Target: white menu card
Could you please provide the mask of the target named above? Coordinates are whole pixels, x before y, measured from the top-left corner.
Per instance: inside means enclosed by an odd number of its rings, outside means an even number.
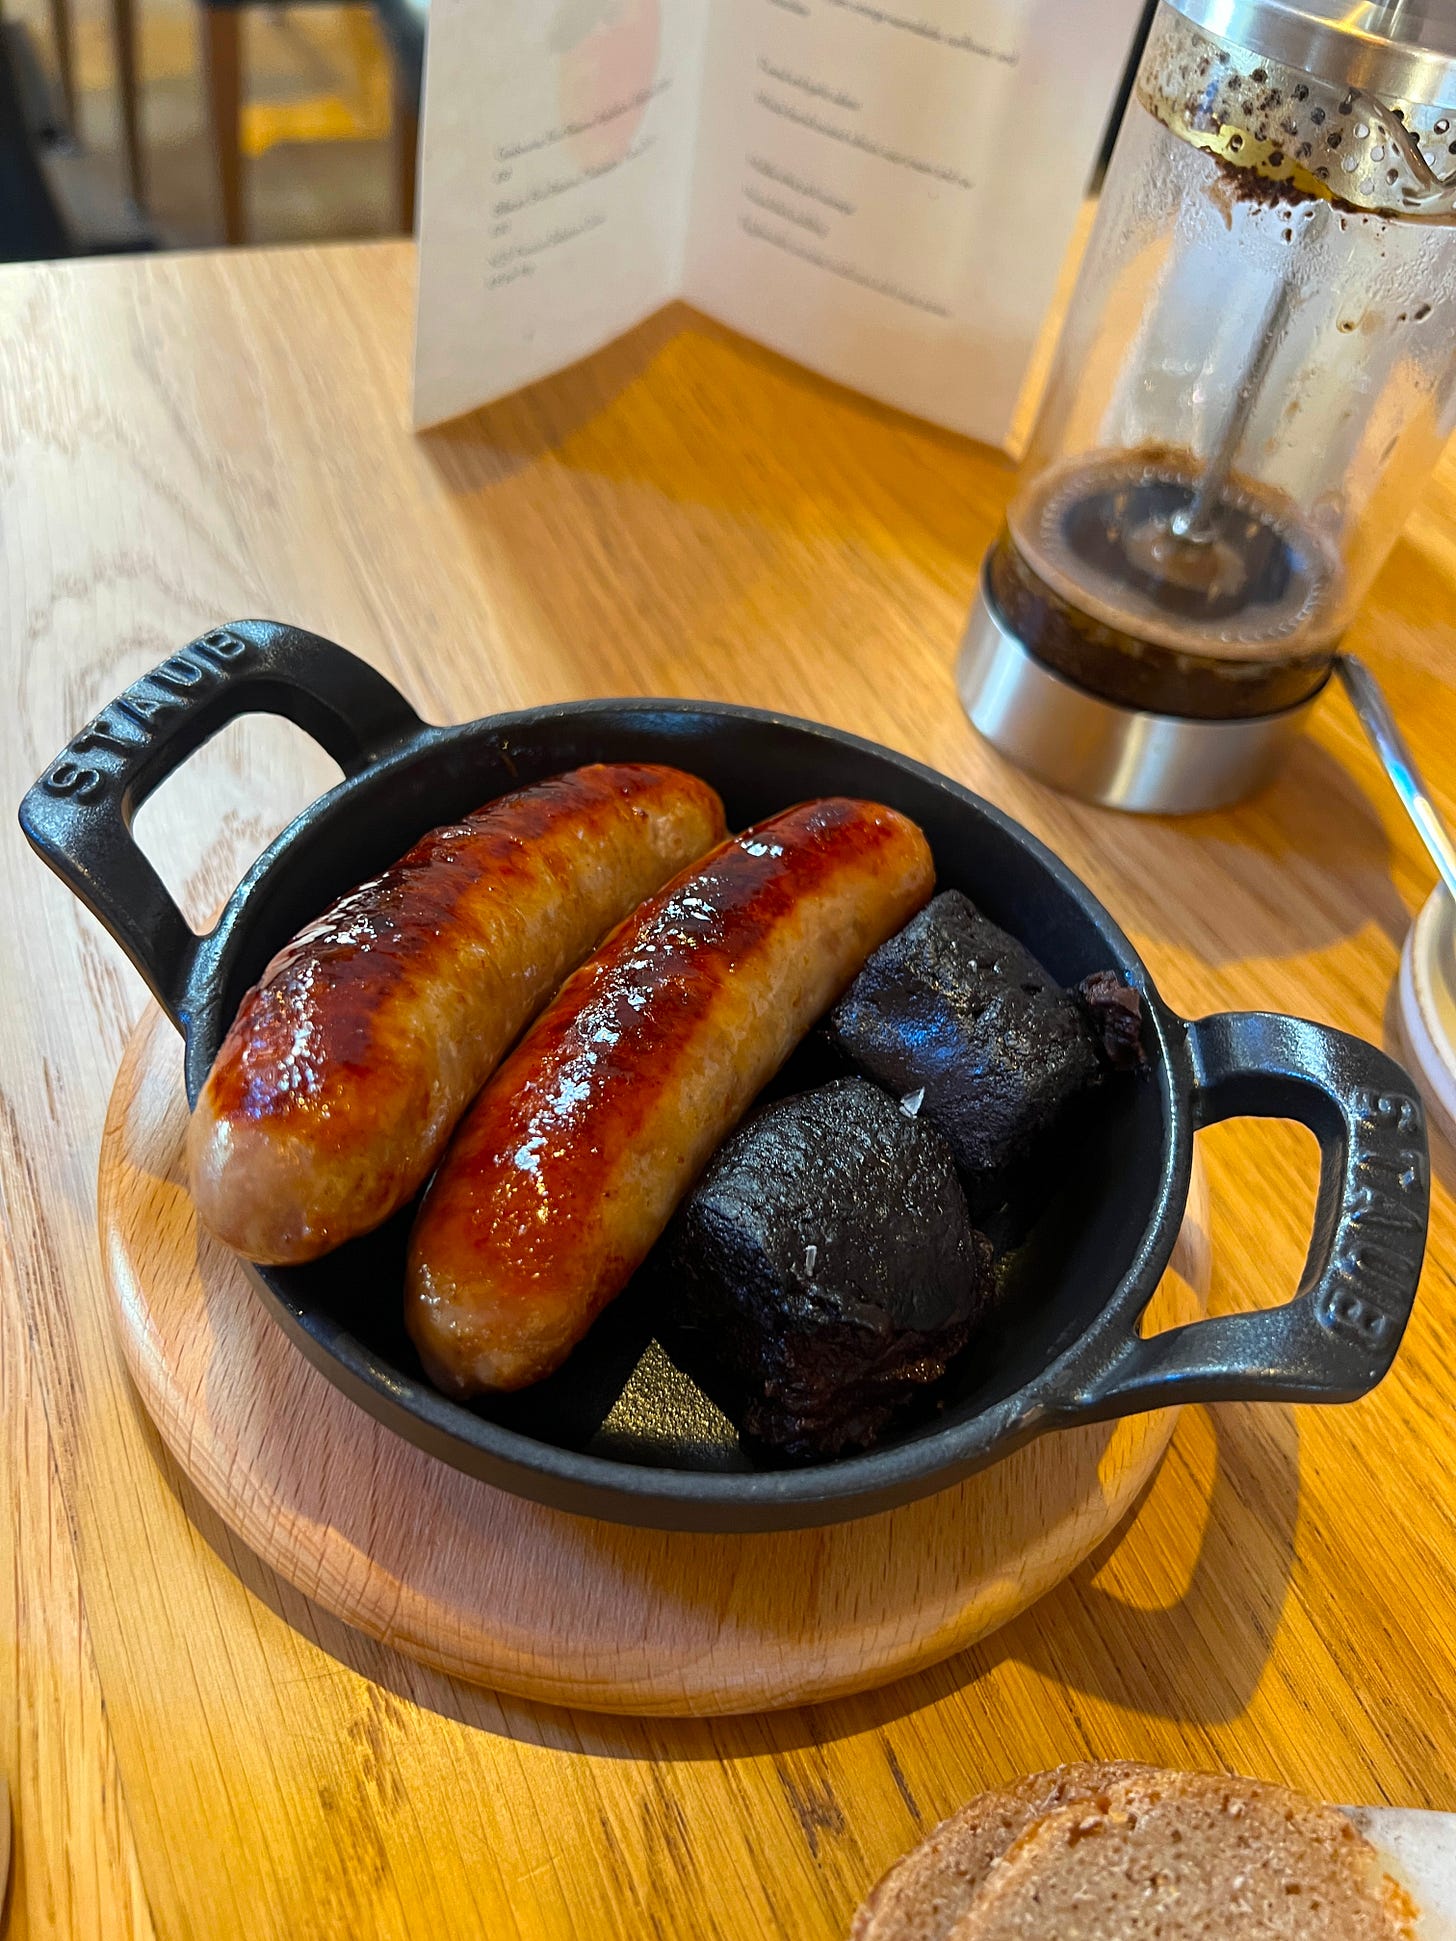
[[[676,297],[828,377],[918,415],[992,443],[1002,442],[1128,56],[1142,0],[432,0],[425,102],[415,396],[416,424],[433,425],[577,361]]]

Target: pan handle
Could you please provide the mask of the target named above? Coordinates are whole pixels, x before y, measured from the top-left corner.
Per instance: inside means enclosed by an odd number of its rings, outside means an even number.
[[[1413,1307],[1425,1249],[1429,1205],[1428,1148],[1423,1107],[1407,1073],[1375,1046],[1326,1026],[1276,1014],[1217,1015],[1188,1026],[1198,1127],[1242,1116],[1286,1117],[1308,1126],[1320,1143],[1321,1173],[1312,1240],[1300,1286],[1292,1301],[1272,1309],[1218,1316],[1151,1336],[1133,1336],[1071,1405],[1079,1419],[1105,1419],[1182,1402],[1231,1400],[1350,1401],[1372,1390],[1391,1365]]]
[[[132,835],[133,818],[140,805],[194,750],[232,720],[251,711],[278,714],[306,730],[352,776],[422,733],[425,725],[403,696],[377,670],[329,640],[292,626],[250,619],[211,630],[137,680],[75,736],[25,795],[19,821],[32,846],[122,946],[173,1023],[183,1029],[185,994],[198,939]]]

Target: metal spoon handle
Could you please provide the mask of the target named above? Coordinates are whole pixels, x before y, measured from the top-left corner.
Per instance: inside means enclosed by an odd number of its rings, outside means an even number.
[[[1379,755],[1388,776],[1449,892],[1456,898],[1456,845],[1427,789],[1384,694],[1368,668],[1358,659],[1342,653],[1334,663],[1357,715]]]

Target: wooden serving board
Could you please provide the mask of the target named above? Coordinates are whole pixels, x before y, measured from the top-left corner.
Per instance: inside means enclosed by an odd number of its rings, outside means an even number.
[[[706,1716],[777,1708],[860,1691],[950,1656],[1022,1611],[1085,1559],[1125,1517],[1168,1447],[1176,1410],[1049,1435],[959,1486],[894,1512],[821,1530],[743,1537],[654,1532],[593,1522],[537,1506],[462,1475],[385,1430],[319,1375],[270,1318],[234,1258],[198,1231],[185,1185],[181,1045],[158,1013],[138,1025],[116,1079],[103,1139],[98,1192],[102,1251],[125,1358],[141,1398],[175,1460],[228,1525],[284,1579],[351,1626],[450,1674],[526,1698],[605,1711]],[[1174,1326],[1203,1312],[1210,1278],[1204,1174],[1196,1166],[1183,1236],[1145,1325]]]

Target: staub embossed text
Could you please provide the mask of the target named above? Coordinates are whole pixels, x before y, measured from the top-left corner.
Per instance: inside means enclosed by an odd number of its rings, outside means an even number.
[[[137,681],[73,738],[41,781],[49,795],[76,798],[89,804],[104,799],[124,776],[127,759],[150,743],[157,724],[164,718],[186,710],[203,692],[220,685],[226,672],[254,651],[247,640],[227,630],[215,630],[177,653]]]

